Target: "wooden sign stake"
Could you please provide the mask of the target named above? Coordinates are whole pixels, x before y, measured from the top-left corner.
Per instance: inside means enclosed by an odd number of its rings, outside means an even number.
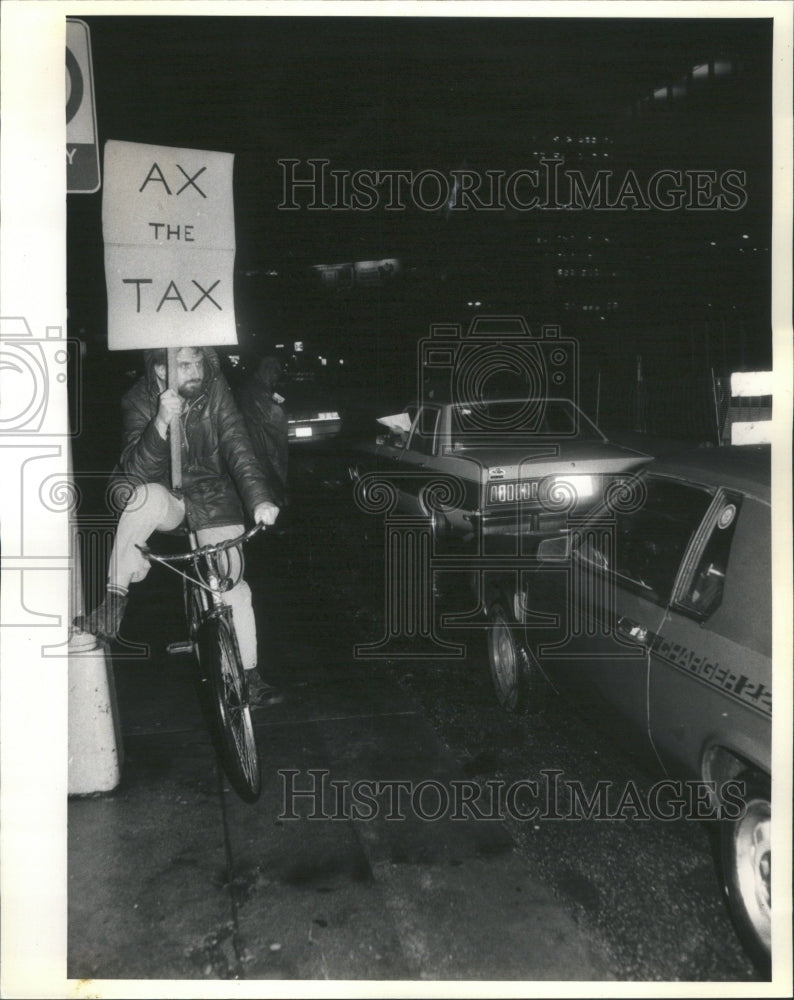
[[[171,421],[170,430],[171,462],[171,477],[172,487],[175,491],[182,488],[181,442],[181,424],[180,415],[176,414]],[[168,348],[167,352],[168,372],[167,370],[168,388],[178,392],[177,367],[177,355],[179,348]]]

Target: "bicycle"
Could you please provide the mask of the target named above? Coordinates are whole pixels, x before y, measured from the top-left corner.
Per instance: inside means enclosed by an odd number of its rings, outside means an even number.
[[[245,802],[256,802],[261,792],[261,774],[248,697],[248,684],[242,664],[231,608],[223,602],[222,594],[236,585],[243,573],[243,558],[240,550],[239,571],[232,579],[230,561],[224,554],[231,548],[240,547],[265,526],[258,524],[239,536],[218,543],[199,546],[195,532],[188,531],[189,550],[175,555],[154,553],[148,546],[137,546],[145,557],[175,572],[183,578],[183,593],[189,636],[187,642],[173,642],[167,647],[170,654],[188,653],[197,665],[201,688],[207,691],[214,710],[215,734],[219,743],[219,755],[233,788]],[[176,565],[192,563],[192,572],[184,572]]]

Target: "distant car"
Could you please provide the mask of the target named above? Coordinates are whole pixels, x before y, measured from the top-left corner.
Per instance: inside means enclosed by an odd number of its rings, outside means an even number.
[[[542,693],[545,683],[577,701],[593,719],[663,766],[670,777],[709,782],[709,799],[718,806],[725,783],[736,778],[744,786],[744,815],[719,825],[724,882],[734,922],[747,949],[761,967],[769,967],[771,928],[770,920],[771,626],[770,452],[767,445],[699,450],[661,459],[646,467],[630,489],[614,496],[569,534],[540,542],[534,556],[521,565],[522,573],[484,574],[479,581],[489,616],[488,658],[497,698],[505,708],[516,709]]]
[[[329,390],[310,373],[299,376],[285,375],[279,389],[285,399],[283,404],[288,420],[288,440],[290,445],[297,445],[324,442],[335,438],[341,431],[341,415],[338,404]]]
[[[400,413],[380,418],[383,433],[359,448],[348,470],[363,494],[387,482],[394,491],[396,512],[427,516],[437,542],[477,547],[493,535],[542,535],[564,530],[571,514],[578,515],[599,503],[607,491],[650,458],[645,454],[612,444],[572,401],[563,399],[501,399],[413,403]]]

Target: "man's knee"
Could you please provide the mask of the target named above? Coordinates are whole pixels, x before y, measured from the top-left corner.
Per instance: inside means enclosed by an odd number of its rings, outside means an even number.
[[[178,501],[165,487],[157,483],[139,483],[132,491],[123,512],[122,517],[137,517],[158,524],[162,524],[168,528],[175,527],[182,515],[182,511],[177,509]]]
[[[124,513],[132,513],[147,509],[152,509],[162,506],[165,502],[164,494],[168,493],[160,484],[152,483],[139,483],[132,488],[124,508]]]

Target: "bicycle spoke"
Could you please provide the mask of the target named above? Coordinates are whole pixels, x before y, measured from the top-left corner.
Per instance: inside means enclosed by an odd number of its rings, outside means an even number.
[[[224,618],[217,618],[206,624],[211,627],[212,649],[210,668],[212,674],[220,733],[224,740],[227,771],[234,787],[243,798],[252,801],[258,797],[261,783],[258,756],[249,706],[244,696],[245,682],[231,626]]]

